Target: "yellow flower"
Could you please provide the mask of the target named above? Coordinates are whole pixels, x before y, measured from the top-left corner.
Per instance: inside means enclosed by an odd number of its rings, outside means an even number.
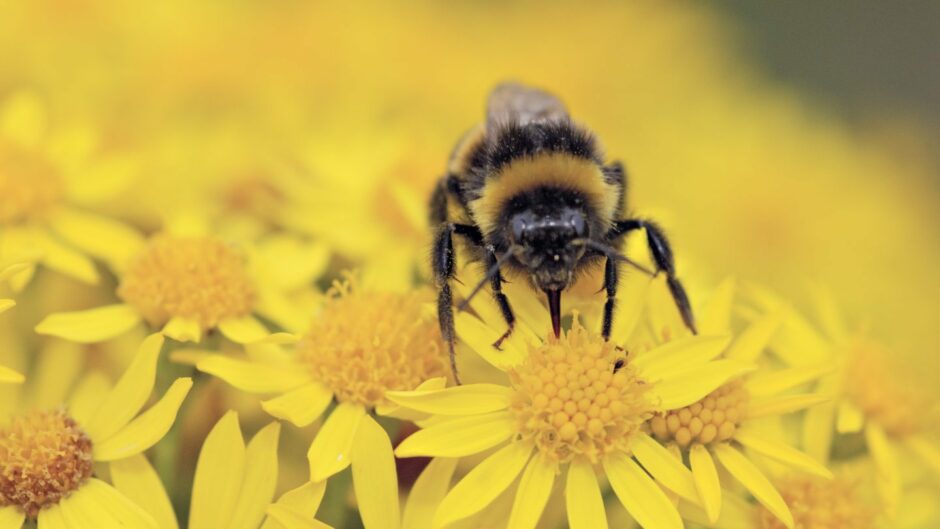
[[[644,425],[652,415],[692,404],[730,379],[750,370],[750,366],[730,359],[714,360],[729,342],[722,336],[685,337],[648,351],[626,354],[621,348],[585,330],[576,316],[571,328],[558,339],[551,336],[544,342],[525,323],[544,309],[532,294],[517,291],[513,300],[520,315],[514,336],[503,343],[503,351],[493,351],[492,343],[502,332],[503,321],[488,301],[474,301],[474,309],[483,319],[461,312],[455,320],[461,341],[509,376],[508,384],[476,383],[446,389],[388,392],[388,397],[403,407],[432,415],[423,429],[404,440],[395,451],[399,457],[459,458],[495,449],[444,497],[432,520],[435,528],[484,512],[522,474],[509,517],[510,528],[536,527],[558,475],[566,471],[565,485],[568,522],[573,529],[608,527],[597,474],[604,475],[623,505],[640,524],[647,527],[682,527],[679,514],[659,483],[693,503],[699,503],[693,476],[671,453],[645,432]],[[546,329],[547,314],[543,314],[537,324]]]
[[[45,106],[38,96],[30,92],[20,92],[10,96],[0,104],[0,259],[28,261],[31,266],[15,276],[15,288],[22,288],[32,276],[37,263],[87,283],[97,283],[99,276],[91,257],[111,262],[121,261],[139,242],[140,236],[125,224],[87,210],[119,191],[130,177],[132,163],[121,155],[96,153],[94,133],[81,128],[47,132]]]
[[[0,268],[0,287],[9,280],[10,277],[28,268],[26,264],[19,263]],[[7,367],[0,365],[0,383],[22,383],[25,379],[21,374]],[[0,313],[1,313],[15,306],[15,301],[11,299],[6,299],[0,298]]]
[[[326,265],[326,255],[318,245],[309,245],[287,237],[271,236],[252,245],[238,246],[214,235],[206,235],[203,226],[192,229],[176,228],[176,232],[154,235],[115,270],[120,277],[116,293],[123,303],[74,312],[50,314],[36,328],[37,332],[83,343],[99,342],[119,335],[143,322],[176,340],[199,342],[207,332],[217,330],[234,342],[241,344],[269,341],[293,341],[293,336],[286,333],[272,333],[255,315],[259,315],[287,330],[299,330],[299,317],[284,291],[300,288],[322,272]]]
[[[139,413],[150,397],[155,383],[157,362],[163,342],[163,336],[154,335],[145,339],[133,361],[117,384],[111,389],[105,379],[91,375],[81,382],[68,402],[39,407],[7,408],[20,399],[5,399],[0,408],[0,524],[4,529],[21,527],[25,520],[37,520],[39,529],[60,528],[73,529],[117,525],[128,527],[157,528],[153,518],[127,497],[94,475],[94,463],[113,462],[140,454],[158,442],[172,426],[179,408],[192,385],[190,378],[178,378],[159,401],[143,413]],[[37,373],[35,378],[48,384],[29,394],[34,403],[46,404],[72,382],[51,374]],[[58,366],[44,364],[45,370],[57,370]]]
[[[839,369],[820,380],[815,391],[830,398],[832,402],[809,410],[803,432],[805,449],[817,460],[827,464],[833,446],[841,435],[862,433],[868,453],[878,469],[879,489],[889,511],[899,504],[903,487],[903,478],[899,466],[899,448],[904,447],[917,457],[919,465],[933,470],[935,474],[940,475],[940,447],[929,439],[930,429],[936,422],[938,407],[909,376],[902,376],[891,355],[880,345],[860,332],[849,330],[842,314],[829,294],[820,290],[815,297],[817,320],[825,331],[821,332],[788,304],[766,289],[752,288],[751,295],[760,310],[774,311],[784,315],[784,323],[773,344],[774,352],[789,364],[800,368],[823,361],[835,364]]]
[[[282,525],[292,529],[290,519],[303,518],[309,528],[320,529],[329,527],[312,519],[322,499],[326,483],[308,483],[283,495],[274,505],[270,505],[275,493],[278,477],[278,442],[280,427],[279,423],[271,423],[260,430],[246,445],[241,434],[237,413],[231,410],[218,421],[204,441],[196,467],[188,525],[188,529],[283,529],[279,519],[289,520]],[[143,455],[112,462],[110,468],[115,487],[152,516],[160,529],[177,529],[179,525],[168,496],[155,471]]]
[[[361,515],[367,529],[399,527],[398,486],[391,443],[387,433],[372,416],[372,412],[388,416],[399,416],[401,411],[384,397],[388,390],[411,390],[419,387],[443,387],[447,370],[445,351],[435,319],[424,310],[428,298],[419,292],[393,293],[363,290],[351,275],[346,281],[335,284],[316,319],[294,351],[286,352],[271,344],[249,346],[246,360],[214,353],[196,358],[199,370],[221,378],[242,391],[275,396],[261,403],[266,412],[301,427],[309,425],[323,415],[333,400],[337,402],[313,440],[308,453],[311,482],[321,482],[350,466]]]

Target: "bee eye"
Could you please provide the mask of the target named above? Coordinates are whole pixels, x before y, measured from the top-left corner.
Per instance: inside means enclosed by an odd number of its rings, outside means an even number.
[[[522,237],[527,228],[526,220],[519,216],[515,216],[511,221],[511,225],[513,240],[517,242],[521,241]]]
[[[587,226],[583,214],[579,212],[571,212],[568,217],[567,220],[568,225],[572,228],[578,237],[585,237],[587,234]]]

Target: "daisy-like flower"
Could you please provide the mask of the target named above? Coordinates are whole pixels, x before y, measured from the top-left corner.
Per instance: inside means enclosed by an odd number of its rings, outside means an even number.
[[[831,447],[839,435],[861,433],[868,451],[876,465],[879,490],[888,509],[893,511],[900,501],[903,481],[899,467],[899,450],[910,451],[921,464],[940,476],[940,447],[929,438],[931,424],[936,424],[939,408],[907,377],[902,377],[885,348],[861,332],[850,330],[835,302],[827,292],[819,291],[815,297],[816,313],[822,332],[772,292],[754,287],[750,295],[761,310],[777,311],[785,315],[784,323],[773,344],[774,352],[792,366],[803,367],[822,360],[834,363],[839,369],[820,380],[815,391],[829,397],[832,402],[809,410],[803,432],[806,449],[817,461],[828,462],[831,456]]]
[[[626,509],[644,527],[668,528],[682,527],[681,517],[660,484],[691,502],[699,503],[692,474],[664,447],[643,430],[653,415],[679,409],[698,401],[730,379],[750,370],[750,366],[730,359],[714,360],[729,342],[722,336],[686,337],[648,351],[626,354],[621,348],[584,329],[576,316],[571,328],[559,338],[540,339],[524,322],[543,309],[534,296],[518,290],[512,299],[521,315],[513,337],[503,343],[503,351],[494,351],[491,344],[503,331],[504,322],[488,301],[473,304],[479,318],[466,313],[457,314],[457,328],[461,341],[508,375],[508,384],[475,383],[447,389],[388,392],[388,397],[405,408],[433,415],[424,428],[403,441],[395,450],[398,457],[458,458],[496,449],[449,491],[435,511],[432,527],[441,527],[478,514],[497,500],[521,474],[509,517],[509,528],[535,528],[557,479],[564,479],[568,522],[573,529],[607,528],[607,521],[597,474],[604,475]]]
[[[308,453],[311,482],[321,482],[352,465],[353,482],[363,522],[368,529],[399,527],[398,486],[390,438],[371,413],[398,417],[400,410],[384,397],[389,390],[410,390],[420,387],[443,387],[448,370],[445,352],[435,318],[424,309],[428,298],[419,292],[395,293],[370,291],[362,288],[351,275],[346,281],[334,283],[319,315],[293,351],[286,352],[271,344],[248,347],[248,358],[240,359],[218,353],[198,358],[197,369],[221,378],[245,392],[275,396],[262,402],[262,407],[270,414],[302,427],[309,425],[322,416],[333,401],[337,402],[313,440]]]
[[[264,427],[246,444],[242,436],[236,411],[229,411],[218,421],[204,441],[196,467],[188,525],[188,529],[291,529],[295,528],[328,529],[327,525],[313,519],[324,494],[326,483],[308,483],[283,495],[275,504],[271,505],[277,485],[278,475],[278,444],[280,424],[272,423]],[[177,529],[179,525],[168,496],[156,472],[144,456],[138,455],[111,463],[110,468],[114,486],[150,514],[156,521],[159,529]]]
[[[141,238],[133,229],[115,220],[86,210],[110,197],[124,186],[132,175],[133,162],[124,156],[115,154],[103,155],[97,151],[95,134],[81,127],[68,130],[47,131],[46,109],[39,97],[30,92],[17,92],[0,103],[0,259],[28,261],[30,266],[15,276],[15,288],[22,288],[32,276],[37,263],[87,283],[97,283],[99,276],[92,257],[111,262],[122,260]]]
[[[111,389],[103,378],[91,376],[80,383],[71,399],[63,405],[5,411],[0,422],[0,529],[18,529],[28,520],[36,521],[40,529],[85,529],[92,527],[157,528],[154,519],[126,496],[95,476],[95,463],[116,461],[138,455],[158,442],[172,426],[179,408],[192,385],[190,378],[178,378],[159,401],[141,414],[154,388],[157,362],[163,342],[163,336],[154,335],[147,338],[119,382]],[[37,379],[58,382],[45,388],[50,392],[59,393],[63,381],[38,375]],[[34,402],[44,403],[50,400],[40,393],[32,395]]]
[[[194,228],[177,227],[168,233],[159,234],[140,244],[128,260],[115,270],[120,278],[116,293],[123,303],[75,312],[51,314],[36,327],[36,332],[84,343],[99,342],[119,335],[143,322],[180,342],[199,342],[207,332],[217,330],[229,339],[239,344],[291,340],[291,334],[271,332],[255,315],[259,315],[289,330],[297,330],[300,324],[294,310],[282,289],[309,283],[326,265],[325,256],[301,243],[292,245],[280,238],[242,246],[231,244],[221,238],[207,234],[197,222]],[[314,267],[303,265],[290,268],[304,257],[312,257]]]

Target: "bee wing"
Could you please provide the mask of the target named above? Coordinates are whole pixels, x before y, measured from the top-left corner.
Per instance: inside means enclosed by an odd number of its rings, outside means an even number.
[[[487,105],[487,131],[491,132],[496,128],[513,120],[523,125],[530,122],[569,120],[566,106],[555,96],[542,90],[515,83],[503,83],[496,86],[490,94]]]

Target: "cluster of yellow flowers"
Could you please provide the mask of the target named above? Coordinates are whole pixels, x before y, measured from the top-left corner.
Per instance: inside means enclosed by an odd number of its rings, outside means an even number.
[[[915,160],[901,164],[821,118],[803,117],[794,99],[750,79],[724,49],[722,24],[700,8],[667,4],[599,4],[590,10],[520,2],[504,6],[418,2],[406,8],[373,2],[344,6],[212,2],[135,4],[46,0],[12,6],[0,22],[0,439],[0,529],[160,528],[223,529],[561,529],[713,527],[723,529],[927,529],[940,521],[940,453],[937,388],[918,386],[939,364],[935,355],[894,351],[932,349],[922,316],[930,302],[936,231],[922,222],[929,208]],[[699,335],[689,335],[662,279],[625,274],[610,342],[601,339],[600,277],[589,276],[565,294],[565,330],[556,339],[543,301],[524,284],[505,285],[519,322],[499,351],[491,345],[506,329],[497,304],[481,294],[455,315],[462,385],[455,385],[436,319],[427,268],[427,196],[460,129],[471,123],[489,86],[503,77],[521,77],[561,93],[631,167],[631,205],[650,206],[670,229],[699,322]],[[806,282],[807,276],[833,278],[806,299],[778,295]],[[877,326],[850,324],[835,298],[884,322]],[[462,262],[456,297],[467,297],[480,270]],[[648,260],[638,233],[626,242],[631,259]],[[825,207],[851,187],[851,200],[838,209]],[[894,273],[899,255],[906,255],[904,280]],[[904,171],[914,177],[892,181],[877,177]],[[450,25],[466,35],[456,44]]]

